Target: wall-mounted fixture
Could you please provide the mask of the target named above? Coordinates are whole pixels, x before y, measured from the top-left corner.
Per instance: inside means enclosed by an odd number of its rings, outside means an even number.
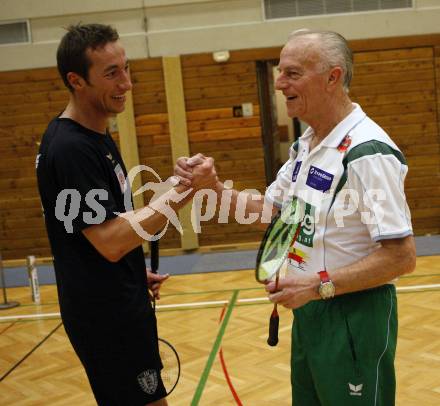
[[[230,57],[230,54],[228,50],[221,50],[223,51],[219,51],[213,52],[213,59],[218,63],[223,63],[228,61]]]

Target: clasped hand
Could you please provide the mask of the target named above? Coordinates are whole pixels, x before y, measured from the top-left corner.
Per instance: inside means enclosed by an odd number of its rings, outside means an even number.
[[[190,158],[186,157],[180,157],[177,161],[174,170],[174,175],[179,177],[180,183],[184,185],[198,190],[205,188],[216,189],[218,183],[218,179],[214,163],[214,159],[210,157],[206,157],[202,154],[199,153]]]

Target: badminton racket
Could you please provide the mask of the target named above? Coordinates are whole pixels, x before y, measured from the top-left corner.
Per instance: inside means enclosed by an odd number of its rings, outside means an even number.
[[[159,353],[163,367],[161,371],[161,377],[168,396],[175,388],[180,378],[180,360],[176,350],[169,342],[162,338],[158,338]],[[157,273],[159,266],[159,241],[150,241],[150,265],[152,273]],[[156,310],[155,298],[153,295],[153,309]]]
[[[256,261],[256,280],[264,284],[275,276],[275,290],[277,290],[279,278],[280,270],[285,262],[290,248],[295,242],[300,232],[301,226],[300,226],[302,217],[298,200],[295,198],[279,211],[274,217],[266,230],[259,248]],[[270,319],[269,326],[269,333],[267,343],[271,346],[276,346],[278,342],[279,318],[277,308],[277,304],[275,303]]]

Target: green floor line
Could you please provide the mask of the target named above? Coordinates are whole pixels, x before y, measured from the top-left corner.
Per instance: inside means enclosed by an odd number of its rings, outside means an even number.
[[[211,369],[216,356],[220,348],[221,342],[234,307],[236,303],[239,292],[237,289],[233,294],[229,303],[227,311],[225,316],[223,320],[212,349],[200,379],[193,398],[191,402],[191,406],[196,406],[198,405],[205,386]]]

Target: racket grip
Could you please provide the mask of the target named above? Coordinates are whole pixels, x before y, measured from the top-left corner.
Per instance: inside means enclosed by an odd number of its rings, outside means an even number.
[[[273,313],[271,316],[269,326],[269,335],[267,341],[268,345],[271,346],[276,346],[278,343],[279,320],[279,317],[277,313],[274,315]]]
[[[153,273],[157,273],[157,271],[159,267],[159,242],[160,241],[156,240],[150,242],[150,253],[151,269]]]

